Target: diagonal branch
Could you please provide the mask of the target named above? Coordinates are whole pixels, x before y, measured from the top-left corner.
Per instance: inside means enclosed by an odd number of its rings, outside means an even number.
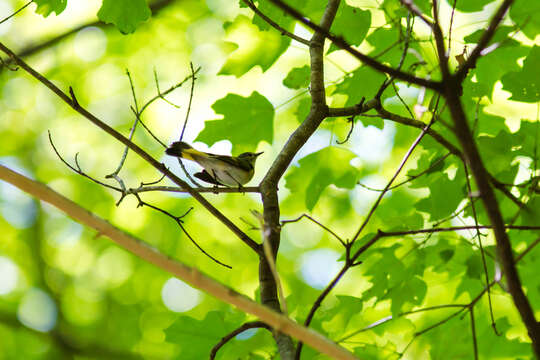
[[[336,46],[348,52],[368,66],[369,66],[381,72],[386,73],[399,79],[431,89],[439,91],[441,90],[441,83],[421,78],[415,76],[390,67],[362,53],[355,49],[342,38],[333,34],[327,29],[314,23],[305,17],[298,11],[281,0],[269,0],[282,9],[297,20],[314,30],[317,33],[332,41]]]
[[[160,172],[184,189],[212,214],[234,233],[242,241],[258,254],[262,254],[262,250],[259,244],[258,244],[246,234],[229,219],[209,202],[205,198],[172,172],[163,164],[159,162],[137,145],[130,141],[117,131],[80,106],[76,99],[72,99],[55,85],[27,64],[2,43],[0,41],[0,50],[8,55],[22,68],[32,76],[46,86],[71,107],[80,114],[123,144],[127,146],[135,153],[145,160]]]
[[[245,296],[205,275],[196,269],[188,266],[167,256],[140,240],[115,227],[106,221],[83,208],[77,204],[41,183],[28,178],[18,173],[0,165],[0,179],[9,183],[29,194],[56,207],[78,222],[96,230],[100,234],[109,238],[122,248],[165,271],[170,273],[193,286],[221,300],[234,306],[247,313],[255,315],[274,329],[292,336],[308,344],[317,350],[335,359],[353,360],[357,359],[351,353],[315,331],[305,328],[279,313],[253,301]]]
[[[257,15],[263,19],[267,23],[274,28],[283,35],[287,36],[296,41],[309,46],[310,42],[309,41],[290,32],[283,28],[278,24],[263,13],[256,7],[252,0],[240,0],[245,4]]]
[[[490,22],[487,29],[485,31],[467,60],[459,69],[455,76],[458,81],[462,81],[467,75],[470,69],[475,68],[476,63],[481,55],[483,50],[485,50],[495,33],[504,16],[513,2],[515,0],[505,0],[500,6],[497,10]]]

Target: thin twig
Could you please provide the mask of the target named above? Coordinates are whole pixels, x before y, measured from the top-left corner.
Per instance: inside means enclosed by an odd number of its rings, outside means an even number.
[[[2,20],[0,21],[0,25],[8,20],[23,10],[33,2],[33,0],[31,0],[24,5],[13,13]]]
[[[395,185],[391,186],[388,190],[392,190],[399,187],[404,185],[430,172],[431,171],[447,158],[452,153],[448,153],[434,161],[429,167],[417,174],[409,177],[409,178]],[[384,191],[384,189],[379,189],[367,186],[368,185],[363,184],[360,182],[357,184],[364,188],[371,191],[380,192]]]
[[[194,70],[193,65],[190,61],[191,77],[191,82],[190,95],[187,109],[185,118],[180,136],[178,141],[182,141],[184,134],[188,121],[191,109],[193,96],[194,92],[195,82],[196,78],[195,77],[196,72]],[[202,185],[193,179],[185,167],[181,157],[177,157],[177,160],[186,177],[197,187],[201,189]],[[197,71],[201,68],[199,67]]]
[[[272,330],[270,326],[261,321],[254,321],[245,323],[222,338],[212,349],[210,353],[210,360],[215,359],[218,351],[228,342],[241,333],[249,329],[258,328],[263,328],[270,331]]]
[[[364,221],[355,234],[352,238],[351,243],[354,243],[358,238],[362,231],[367,225],[372,216],[380,203],[382,199],[393,183],[405,165],[414,150],[418,145],[433,123],[435,119],[435,115],[438,104],[438,100],[437,100],[433,114],[434,114],[429,124],[427,124],[417,138],[410,147],[401,162],[394,174],[385,187],[375,202],[372,206],[366,217]]]
[[[474,359],[477,360],[479,359],[478,354],[478,348],[476,330],[475,320],[474,313],[474,307],[470,307],[469,311],[471,327],[471,331],[473,342]]]
[[[132,79],[128,69],[126,69],[126,74],[129,80],[135,107],[135,114],[136,112],[135,120],[130,130],[130,133],[128,139],[130,141],[132,141],[139,119],[138,103],[136,98],[135,91]],[[114,172],[104,177],[107,178],[114,178],[120,185],[124,192],[126,189],[125,185],[123,181],[118,175],[122,168],[126,160],[129,149],[130,148],[126,145],[122,156],[117,168]],[[76,100],[73,91],[72,92],[72,97],[75,102]]]
[[[418,17],[427,25],[432,28],[433,26],[433,22],[428,19],[422,12],[414,3],[412,0],[401,0],[401,2],[409,11],[409,12]]]
[[[288,31],[275,22],[259,10],[251,0],[242,0],[242,2],[248,6],[252,11],[260,17],[267,23],[274,28],[283,35],[287,36],[296,41],[308,46],[310,45],[310,41],[300,37]]]
[[[322,228],[333,236],[344,246],[346,246],[346,244],[344,240],[333,231],[329,228],[313,218],[307,214],[302,214],[302,215],[294,219],[288,220],[283,220],[281,221],[281,225],[283,226],[289,223],[299,222],[302,218],[306,218],[308,219]]]
[[[476,237],[477,237],[480,250],[483,268],[484,273],[485,277],[485,284],[488,285],[489,283],[489,276],[488,271],[487,264],[481,239],[482,235],[479,230],[478,218],[475,205],[472,199],[472,190],[469,177],[469,173],[467,163],[463,162],[468,193],[468,196],[471,201],[471,207],[475,224],[476,230]],[[491,325],[496,335],[501,336],[496,327],[491,297],[491,292],[488,286],[488,301],[491,321]]]
[[[244,187],[240,188],[236,187],[203,187],[199,188],[194,188],[193,191],[199,193],[208,193],[212,194],[227,193],[238,193],[242,194],[247,193],[259,193],[260,191],[258,187]],[[170,186],[142,186],[138,188],[131,188],[126,191],[129,193],[137,193],[155,191],[171,192],[182,193],[188,193],[188,191],[180,187]]]

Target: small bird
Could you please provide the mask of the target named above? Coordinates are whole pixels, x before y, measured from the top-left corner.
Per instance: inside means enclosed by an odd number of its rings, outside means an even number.
[[[257,158],[262,152],[257,153],[249,152],[242,153],[238,156],[219,155],[198,151],[188,144],[181,141],[172,143],[170,147],[166,149],[166,154],[173,156],[182,158],[193,161],[197,163],[205,169],[201,172],[195,173],[194,176],[201,180],[215,185],[234,186],[241,187],[252,179],[254,172],[254,166]]]

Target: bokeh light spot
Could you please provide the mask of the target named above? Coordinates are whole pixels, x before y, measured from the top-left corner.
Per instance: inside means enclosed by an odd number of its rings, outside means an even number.
[[[339,252],[329,249],[317,249],[304,254],[301,259],[301,267],[300,269],[302,277],[307,284],[317,289],[321,289],[327,285],[329,281],[335,277],[341,267],[337,260],[340,256]]]
[[[16,288],[18,277],[18,269],[15,263],[9,258],[0,255],[0,295],[4,295],[8,294]]]
[[[35,330],[43,332],[46,332],[54,328],[57,318],[57,309],[55,303],[47,293],[39,289],[33,288],[26,293],[19,304],[17,312],[18,319],[26,326]]]
[[[201,300],[201,293],[185,283],[175,278],[169,278],[164,285],[161,293],[163,301],[166,307],[175,312],[185,312],[190,310],[199,304]]]
[[[79,31],[75,37],[73,48],[76,55],[83,60],[89,62],[99,59],[105,52],[107,45],[107,39],[105,33],[100,29],[96,27],[88,27]]]

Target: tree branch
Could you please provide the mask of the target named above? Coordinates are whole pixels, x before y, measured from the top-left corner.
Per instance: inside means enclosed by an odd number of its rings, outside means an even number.
[[[477,62],[483,51],[487,46],[490,41],[493,37],[498,27],[507,11],[514,0],[505,0],[500,6],[491,20],[486,31],[485,31],[467,60],[460,68],[455,75],[458,82],[461,82],[467,75],[470,69],[475,68]]]
[[[311,108],[309,114],[299,127],[292,134],[264,177],[260,185],[261,195],[264,211],[264,225],[263,232],[265,241],[269,242],[273,255],[277,256],[279,247],[281,226],[279,221],[280,217],[279,201],[277,191],[277,184],[294,157],[300,149],[307,141],[325,118],[328,112],[326,100],[324,81],[324,59],[323,54],[325,37],[323,33],[316,30],[311,39],[309,49],[311,66],[310,79]],[[279,311],[279,303],[277,298],[276,287],[269,265],[264,257],[260,255],[260,266],[259,277],[261,292],[261,301]],[[330,28],[340,4],[340,0],[329,0],[321,19],[320,29],[327,32]],[[282,359],[292,359],[294,355],[294,346],[288,337],[280,339],[278,334],[276,338]],[[299,343],[297,353],[301,347]]]

